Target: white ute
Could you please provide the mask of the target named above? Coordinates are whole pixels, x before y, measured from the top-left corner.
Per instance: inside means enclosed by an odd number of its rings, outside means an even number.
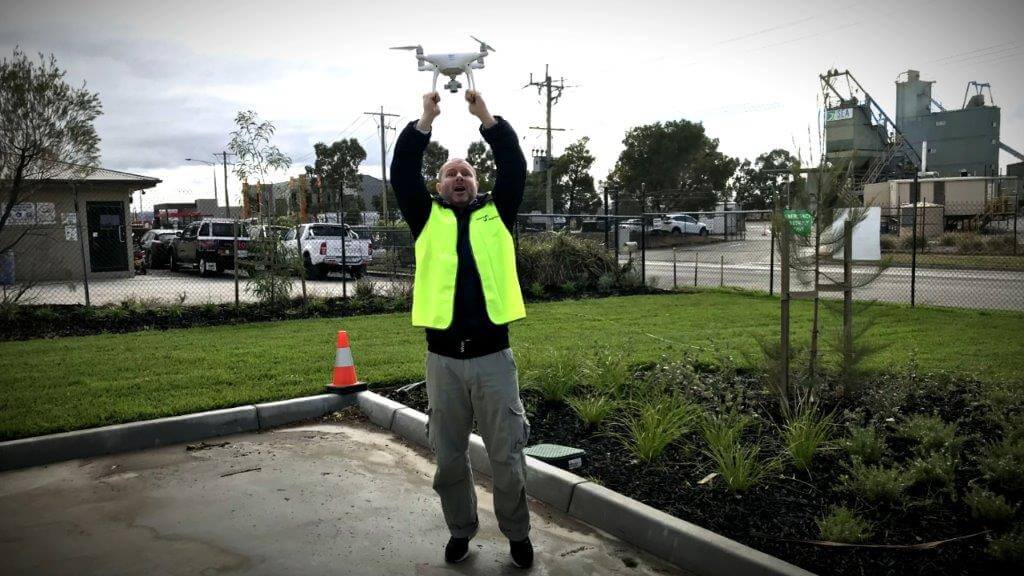
[[[362,238],[347,225],[327,223],[306,223],[290,229],[283,237],[282,244],[287,252],[295,254],[301,244],[301,254],[307,277],[311,279],[324,278],[330,271],[342,271],[355,278],[360,278],[365,274],[367,266],[371,261],[373,249],[370,240]]]
[[[675,234],[693,234],[702,236],[706,236],[709,232],[706,224],[699,222],[691,216],[686,214],[677,213],[675,214],[667,214],[664,218],[653,218],[652,231],[657,232]]]

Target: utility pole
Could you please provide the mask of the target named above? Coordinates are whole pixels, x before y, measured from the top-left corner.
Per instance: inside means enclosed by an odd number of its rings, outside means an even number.
[[[552,106],[561,96],[562,91],[566,88],[564,84],[564,78],[560,78],[557,85],[553,84],[549,71],[549,66],[545,64],[545,78],[543,82],[534,82],[532,72],[529,83],[523,87],[537,86],[539,95],[543,89],[546,93],[546,127],[530,127],[531,129],[546,130],[546,183],[545,210],[547,214],[553,214],[552,183],[553,166],[552,145],[552,131],[565,131],[560,128],[552,128],[551,121]],[[548,229],[552,228],[553,220],[548,218]]]
[[[388,212],[387,201],[386,148],[386,117],[399,117],[395,114],[385,113],[382,105],[379,112],[364,112],[368,115],[379,116],[380,128],[381,159],[382,181],[381,203],[382,209],[382,218],[386,226]],[[341,194],[344,195],[343,189]]]
[[[230,204],[228,190],[228,179],[227,160],[228,152],[224,151],[221,154],[223,163],[224,181],[225,207],[225,218],[230,218]],[[214,154],[215,158],[216,154]]]

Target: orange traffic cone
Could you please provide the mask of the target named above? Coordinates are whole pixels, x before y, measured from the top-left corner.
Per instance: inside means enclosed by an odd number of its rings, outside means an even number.
[[[347,334],[344,330],[338,331],[336,357],[331,384],[325,387],[326,391],[345,394],[367,390],[367,385],[358,381]]]

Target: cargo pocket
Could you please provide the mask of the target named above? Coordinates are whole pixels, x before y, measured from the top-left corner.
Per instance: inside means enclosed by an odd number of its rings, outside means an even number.
[[[431,434],[431,422],[433,410],[431,406],[426,409],[426,415],[427,417],[425,425],[425,433],[428,441],[428,445],[432,451],[436,453],[436,449],[434,440]]]
[[[526,416],[525,409],[518,397],[509,407],[511,413],[510,420],[511,431],[510,432],[512,457],[518,454],[526,445],[529,439],[530,429],[530,424]]]

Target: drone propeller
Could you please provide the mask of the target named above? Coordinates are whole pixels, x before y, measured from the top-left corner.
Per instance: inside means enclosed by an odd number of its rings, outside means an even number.
[[[488,45],[488,44],[481,40],[471,35],[470,37],[474,40],[480,43],[481,49],[481,50],[485,50],[493,52],[496,52],[496,49]]]
[[[402,46],[392,47],[389,49],[396,50],[422,50],[422,47],[419,45],[411,45],[407,46]]]

